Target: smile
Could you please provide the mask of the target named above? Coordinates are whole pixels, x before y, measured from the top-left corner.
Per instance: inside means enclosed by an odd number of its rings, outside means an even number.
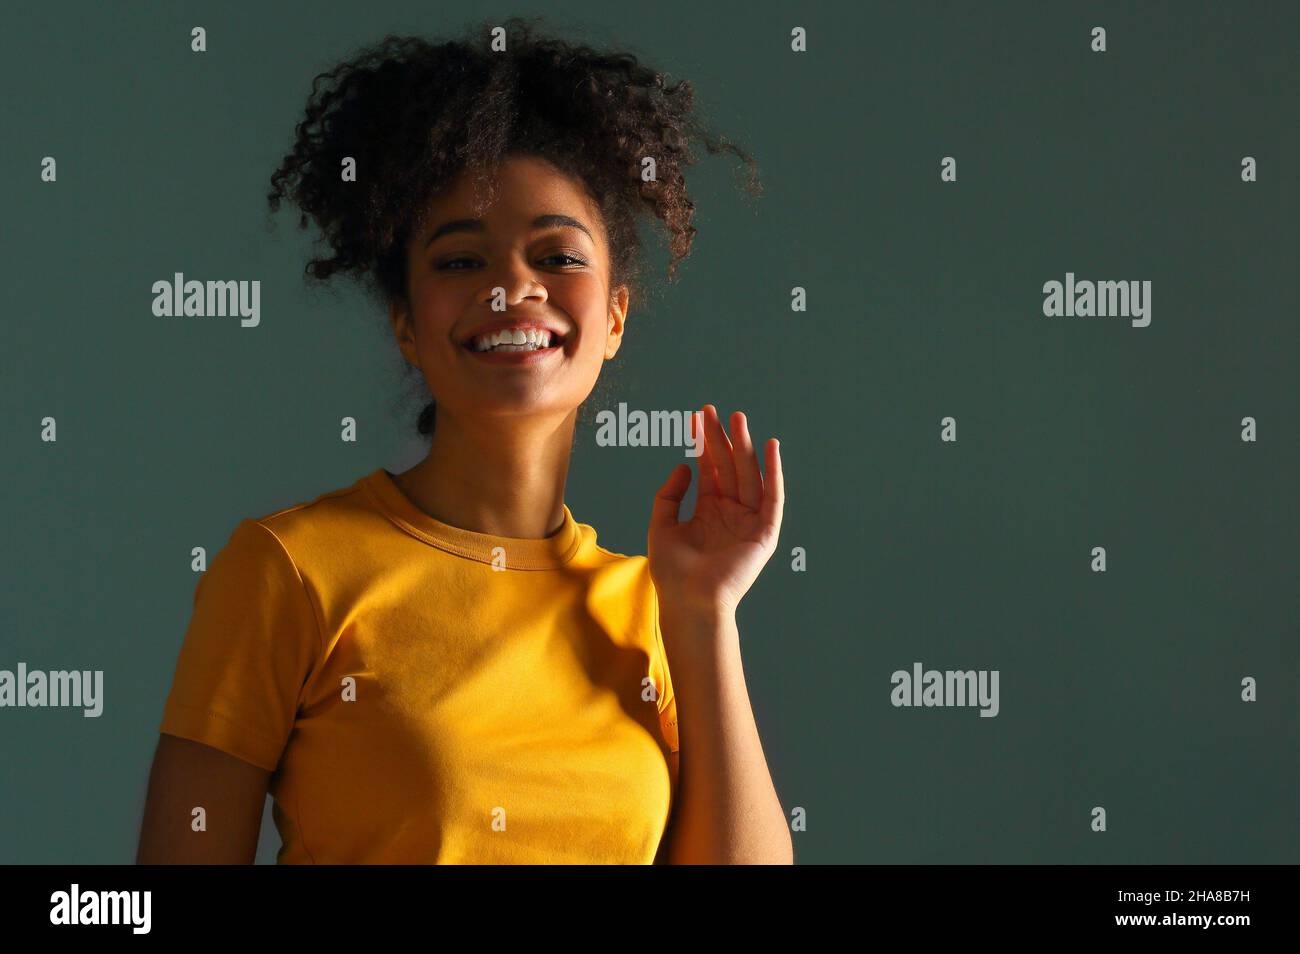
[[[553,355],[562,351],[567,340],[566,336],[551,328],[530,323],[503,327],[471,337],[461,343],[461,347],[478,361],[488,364],[519,366],[529,366],[547,361]]]
[[[462,347],[473,360],[488,364],[517,365],[533,365],[548,361],[563,350],[559,343],[553,343],[544,347],[526,343],[522,345],[508,345],[485,350],[475,350],[467,345]]]
[[[563,336],[549,329],[532,327],[526,328],[515,327],[502,329],[471,338],[464,346],[475,352],[513,352],[539,350],[562,347],[564,340]]]

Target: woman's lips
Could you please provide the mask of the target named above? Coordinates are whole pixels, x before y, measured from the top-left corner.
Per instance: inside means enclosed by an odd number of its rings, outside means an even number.
[[[564,348],[562,343],[541,349],[513,351],[476,351],[471,348],[463,348],[473,358],[488,364],[511,365],[532,365],[548,360],[550,356],[559,352]]]

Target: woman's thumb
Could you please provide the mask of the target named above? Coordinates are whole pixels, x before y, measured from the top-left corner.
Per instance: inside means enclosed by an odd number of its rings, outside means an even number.
[[[670,527],[677,525],[680,505],[690,485],[692,471],[690,466],[683,462],[676,466],[655,496],[650,523],[651,533],[658,527]]]

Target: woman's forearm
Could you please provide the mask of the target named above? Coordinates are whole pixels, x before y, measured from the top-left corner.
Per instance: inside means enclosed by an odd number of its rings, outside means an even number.
[[[677,611],[665,605],[660,622],[676,699],[680,753],[678,790],[667,857],[669,864],[792,864],[792,842],[784,814],[766,763],[745,684],[737,626],[733,612]]]

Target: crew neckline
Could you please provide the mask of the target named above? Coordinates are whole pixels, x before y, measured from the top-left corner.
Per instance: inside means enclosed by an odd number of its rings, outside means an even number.
[[[566,504],[562,504],[564,516],[562,526],[546,538],[514,538],[481,533],[449,525],[420,510],[396,483],[392,474],[382,467],[363,478],[361,483],[372,495],[384,513],[401,528],[422,541],[451,553],[484,563],[494,564],[494,549],[500,547],[502,559],[496,562],[512,569],[546,569],[560,567],[569,562],[577,551],[580,542],[577,522]]]

